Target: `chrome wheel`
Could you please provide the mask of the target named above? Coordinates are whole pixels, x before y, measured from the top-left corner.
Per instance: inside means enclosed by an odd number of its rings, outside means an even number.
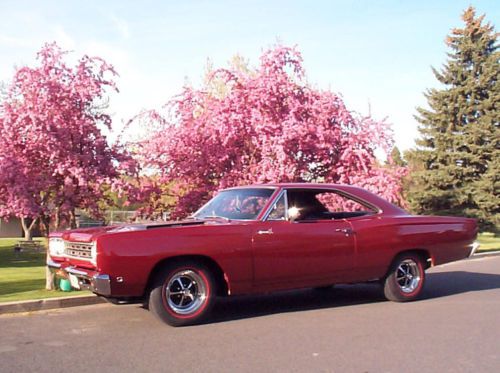
[[[208,267],[198,261],[185,261],[181,262],[177,261],[173,261],[159,269],[155,275],[149,295],[148,307],[161,321],[173,326],[181,326],[197,324],[201,322],[207,318],[216,301],[217,287],[217,279]]]
[[[420,269],[418,265],[414,260],[410,259],[404,259],[399,265],[396,270],[396,281],[400,289],[404,293],[411,293],[417,289],[419,285],[421,280],[421,276]]]
[[[183,270],[173,274],[165,288],[165,298],[170,309],[174,312],[180,315],[188,315],[197,311],[205,303],[207,296],[207,290],[204,279],[199,274],[192,270]]]
[[[425,282],[425,259],[417,253],[410,252],[398,255],[393,261],[387,275],[383,280],[384,295],[389,300],[399,302],[405,302],[415,300],[421,295]]]

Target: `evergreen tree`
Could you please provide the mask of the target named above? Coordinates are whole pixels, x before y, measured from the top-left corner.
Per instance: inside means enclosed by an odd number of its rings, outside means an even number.
[[[448,59],[441,71],[433,69],[435,77],[443,85],[443,89],[430,89],[426,93],[429,109],[419,107],[416,118],[420,124],[419,130],[422,137],[417,141],[417,149],[412,151],[410,165],[414,166],[413,175],[408,194],[411,206],[416,213],[450,214],[463,215],[479,218],[482,228],[498,230],[500,211],[500,143],[499,120],[500,88],[498,82],[500,53],[497,49],[497,40],[498,34],[490,23],[483,23],[484,15],[476,16],[474,7],[469,7],[463,14],[464,28],[453,29],[445,41],[451,50],[448,54]]]
[[[405,167],[407,164],[402,155],[398,147],[396,146],[395,145],[393,149],[391,152],[390,156],[392,160],[393,163],[398,166]]]

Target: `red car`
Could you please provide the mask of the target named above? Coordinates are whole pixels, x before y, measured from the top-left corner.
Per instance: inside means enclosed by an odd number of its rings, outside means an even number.
[[[207,316],[217,297],[303,288],[323,288],[334,284],[381,281],[386,298],[395,301],[415,300],[421,293],[425,280],[425,271],[428,267],[466,258],[473,253],[477,227],[475,219],[455,217],[413,216],[370,192],[354,186],[318,184],[269,184],[234,188],[223,190],[187,220],[174,222],[102,227],[53,233],[50,237],[48,266],[59,274],[67,276],[74,288],[86,289],[114,301],[142,298],[149,302],[149,309],[164,322],[176,326],[197,323]]]

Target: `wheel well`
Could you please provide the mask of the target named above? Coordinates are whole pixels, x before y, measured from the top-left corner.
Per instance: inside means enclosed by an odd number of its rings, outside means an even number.
[[[394,259],[398,256],[405,253],[414,253],[418,255],[423,259],[425,264],[425,268],[423,269],[427,269],[432,266],[433,259],[428,250],[420,248],[415,248],[417,249],[406,250],[399,253],[398,253]]]
[[[172,263],[195,262],[205,265],[213,274],[217,283],[217,295],[222,296],[228,295],[229,291],[228,283],[226,282],[225,275],[221,267],[212,258],[201,255],[185,255],[183,256],[179,256],[166,258],[158,262],[153,268],[149,275],[147,284],[144,293],[145,297],[150,292],[156,275],[163,267]]]
[[[425,270],[432,266],[432,261],[433,261],[432,257],[429,252],[425,249],[417,249],[419,248],[415,249],[405,250],[397,253],[392,259],[384,277],[383,276],[384,279],[389,275],[395,261],[397,257],[403,254],[409,253],[413,253],[416,254],[422,258],[425,264],[425,266],[424,270]]]

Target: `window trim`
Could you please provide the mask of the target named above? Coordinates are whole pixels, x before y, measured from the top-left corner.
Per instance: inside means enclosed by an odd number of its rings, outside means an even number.
[[[326,189],[329,191],[333,192],[337,194],[360,204],[364,206],[373,210],[374,214],[370,214],[370,216],[379,214],[383,212],[383,210],[379,207],[365,200],[346,192],[338,190],[339,189]],[[352,219],[357,217],[352,217],[354,218],[345,218],[348,219]]]
[[[285,219],[284,221],[289,221],[288,210],[288,204],[287,189],[282,189],[282,190],[278,195],[274,201],[269,207],[267,211],[265,213],[262,219],[262,221],[283,221],[283,220],[268,219],[274,207],[284,195],[285,207]]]

